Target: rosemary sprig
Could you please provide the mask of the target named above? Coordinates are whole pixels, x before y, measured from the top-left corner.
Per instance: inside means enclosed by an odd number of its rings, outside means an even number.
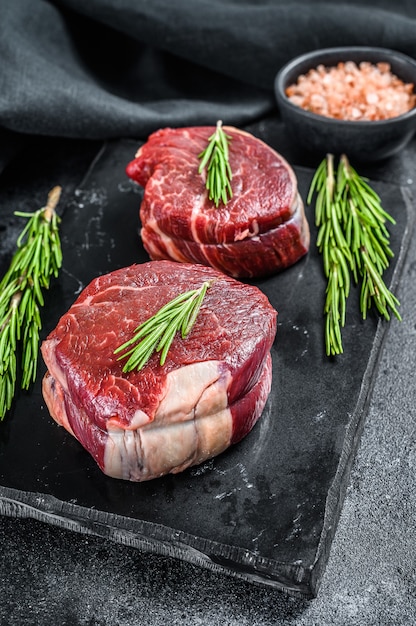
[[[201,174],[206,166],[207,170],[206,187],[209,193],[209,199],[214,201],[217,208],[221,199],[224,206],[232,196],[232,190],[231,186],[232,174],[231,168],[229,162],[229,141],[233,138],[225,133],[222,127],[222,121],[218,120],[215,132],[209,138],[209,145],[198,156],[201,161],[198,172]]]
[[[395,223],[393,218],[382,208],[380,197],[350,164],[346,155],[342,155],[335,171],[333,154],[328,154],[318,167],[312,180],[307,199],[309,205],[315,193],[315,222],[318,227],[317,246],[322,255],[324,272],[327,279],[326,298],[324,307],[325,321],[325,343],[327,355],[341,354],[343,350],[341,328],[345,325],[346,311],[346,303],[350,290],[351,274],[356,285],[361,280],[360,310],[364,320],[373,303],[384,319],[390,320],[390,310],[400,321],[401,317],[398,311],[399,301],[389,290],[383,280],[382,275],[393,255],[389,242],[389,233],[385,222]]]
[[[398,320],[402,320],[398,311],[399,301],[389,290],[382,279],[383,272],[388,268],[390,259],[394,256],[389,243],[389,233],[386,225],[387,221],[395,225],[395,220],[382,207],[380,198],[369,185],[367,180],[363,179],[350,164],[346,156],[342,155],[340,161],[339,170],[339,194],[349,206],[350,213],[346,226],[348,241],[353,254],[352,270],[355,276],[360,275],[362,279],[360,306],[363,320],[373,304],[385,319],[390,320],[389,307]]]
[[[17,249],[13,256],[8,270],[0,282],[0,420],[4,418],[12,403],[16,387],[18,362],[17,355],[18,347],[21,347],[21,388],[27,390],[36,377],[39,341],[39,332],[41,328],[40,308],[44,305],[42,290],[49,288],[51,276],[57,276],[62,263],[62,254],[58,228],[60,220],[55,211],[61,192],[61,187],[54,187],[49,194],[46,206],[33,213],[14,212],[17,216],[27,218],[27,223],[17,241]]]
[[[214,281],[210,280],[204,282],[200,288],[184,292],[166,304],[151,317],[136,328],[133,337],[115,350],[114,354],[125,353],[117,358],[121,360],[129,357],[123,368],[123,372],[127,373],[135,369],[140,370],[145,366],[154,352],[160,352],[160,364],[163,365],[176,333],[180,332],[182,339],[186,338],[191,330],[196,320],[203,300],[208,289]]]
[[[326,160],[322,161],[316,172],[312,181],[307,200],[310,205],[313,193],[316,192],[315,221],[318,227],[317,246],[319,251],[322,255],[324,272],[327,279],[326,298],[324,306],[325,322],[325,342],[327,355],[343,353],[341,329],[345,324],[346,316],[346,304],[350,289],[350,272],[351,254],[342,230],[342,208],[336,196],[336,185],[333,155],[328,155]]]

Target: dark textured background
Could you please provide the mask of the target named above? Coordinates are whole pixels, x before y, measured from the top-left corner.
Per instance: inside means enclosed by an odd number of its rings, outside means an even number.
[[[1,0],[0,41],[0,90],[1,164],[34,134],[97,139],[124,136],[143,137],[153,129],[167,124],[212,123],[219,117],[238,126],[275,112],[271,82],[277,68],[294,54],[325,45],[369,44],[388,46],[416,57],[416,5],[411,1],[327,3],[309,2],[138,2],[130,1],[39,2]],[[399,291],[403,322],[391,321],[367,421],[319,597],[309,602],[286,598],[274,591],[230,579],[163,557],[153,556],[97,538],[87,537],[29,520],[0,519],[0,624],[136,625],[181,624],[277,625],[412,624],[416,621],[415,531],[415,398],[414,371],[416,340],[416,244],[412,241]],[[414,141],[402,155],[367,171],[372,177],[415,189],[416,146]],[[293,153],[294,163],[311,165],[309,158]],[[22,180],[36,169],[36,162],[28,162]],[[7,254],[11,243],[1,238],[1,254]],[[292,153],[293,146],[282,144],[282,152]],[[45,138],[45,145],[53,152],[55,145]]]

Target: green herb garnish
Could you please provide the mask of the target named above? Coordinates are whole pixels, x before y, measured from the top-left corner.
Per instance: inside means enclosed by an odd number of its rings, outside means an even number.
[[[186,338],[195,323],[203,300],[208,289],[212,285],[213,279],[204,282],[200,288],[184,292],[166,304],[155,314],[136,328],[133,337],[115,350],[115,354],[125,351],[118,359],[119,360],[129,357],[122,371],[126,373],[135,369],[140,370],[145,366],[154,352],[160,352],[160,364],[163,365],[176,333],[180,332],[182,339]]]
[[[325,320],[325,342],[327,356],[343,353],[341,329],[345,324],[346,312],[346,303],[350,289],[350,275],[357,285],[361,278],[360,310],[364,320],[373,303],[384,319],[390,320],[389,308],[400,321],[401,317],[398,311],[399,301],[389,290],[382,279],[383,271],[388,267],[390,259],[394,256],[389,244],[389,233],[385,222],[395,223],[394,219],[382,208],[380,197],[350,164],[346,156],[342,154],[336,171],[334,167],[334,158],[332,154],[328,154],[318,167],[312,180],[307,200],[309,205],[316,193],[315,210],[315,222],[318,228],[317,243],[318,250],[322,254],[324,271],[327,280],[326,297],[324,308]]]
[[[202,159],[198,170],[201,175],[205,167],[207,168],[206,187],[209,193],[209,199],[214,201],[217,208],[221,199],[224,206],[232,196],[231,182],[232,178],[232,173],[229,161],[229,151],[228,146],[229,142],[232,138],[224,132],[221,121],[218,120],[215,132],[209,138],[209,143],[206,149],[199,154],[197,158]]]
[[[48,195],[47,206],[33,213],[14,212],[17,216],[27,218],[28,222],[17,240],[17,249],[12,258],[9,268],[0,283],[0,419],[4,418],[12,403],[16,387],[18,362],[17,351],[21,346],[21,388],[27,390],[36,377],[39,342],[39,333],[41,326],[40,308],[44,305],[42,290],[49,288],[50,278],[57,275],[62,263],[62,254],[58,228],[60,220],[55,211],[61,192],[61,187],[55,187]]]

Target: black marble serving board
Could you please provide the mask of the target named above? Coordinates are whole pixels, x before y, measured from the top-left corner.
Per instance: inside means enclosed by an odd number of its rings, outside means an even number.
[[[277,338],[273,347],[273,386],[264,414],[247,438],[215,459],[183,473],[139,484],[104,477],[87,452],[63,429],[50,419],[41,394],[41,379],[46,368],[40,362],[38,379],[29,393],[19,393],[10,414],[0,426],[0,514],[32,517],[54,524],[189,561],[211,569],[307,597],[315,596],[326,563],[370,397],[387,324],[371,313],[364,323],[358,309],[358,290],[354,288],[348,304],[347,325],[343,333],[344,355],[329,359],[324,352],[322,313],[325,287],[320,258],[316,250],[312,207],[306,208],[312,232],[311,252],[294,266],[275,277],[254,281],[267,295],[279,313]],[[126,265],[149,260],[138,238],[138,210],[142,191],[125,176],[125,165],[133,158],[139,142],[127,139],[105,143],[81,183],[63,196],[61,229],[64,257],[63,269],[47,295],[43,315],[45,336],[93,277]],[[413,222],[413,210],[406,190],[394,184],[373,183],[387,209],[397,221],[390,229],[392,246],[395,256],[385,278],[394,290],[397,286]],[[20,191],[4,196],[0,211],[4,270],[11,243],[17,230],[17,222],[9,217],[15,208],[27,210],[27,190],[23,184]],[[305,198],[314,170],[295,166],[301,194]],[[61,167],[71,167],[70,159],[61,154]],[[84,166],[89,154],[75,163],[79,171]]]

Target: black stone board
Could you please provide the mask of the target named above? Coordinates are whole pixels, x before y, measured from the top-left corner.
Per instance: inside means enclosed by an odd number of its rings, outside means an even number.
[[[179,474],[139,484],[104,477],[89,454],[63,429],[50,419],[41,394],[41,379],[46,369],[41,361],[38,378],[30,393],[20,393],[9,415],[0,426],[0,514],[31,517],[81,532],[92,533],[151,552],[169,555],[263,585],[270,585],[293,595],[315,596],[327,559],[364,420],[384,338],[389,325],[372,314],[363,322],[358,309],[358,289],[354,289],[349,301],[343,354],[333,360],[325,356],[323,338],[323,306],[325,285],[320,258],[316,250],[312,207],[306,208],[312,232],[311,252],[296,265],[273,277],[255,281],[279,312],[277,337],[272,351],[274,371],[272,391],[262,418],[247,438],[215,459]],[[47,294],[43,315],[43,338],[56,324],[58,320],[93,277],[148,258],[140,242],[138,212],[142,191],[125,175],[125,165],[133,158],[139,142],[127,139],[107,142],[100,150],[82,181],[86,157],[71,164],[80,184],[71,183],[61,202],[64,264],[60,275]],[[394,290],[397,286],[413,223],[413,210],[406,190],[395,184],[373,181],[386,209],[396,218],[396,225],[390,227],[392,246],[395,256],[385,278]],[[17,230],[17,221],[9,217],[16,208],[28,210],[28,190],[24,183],[13,194],[13,207],[6,197],[0,208],[3,241],[8,252]],[[301,193],[304,199],[314,170],[306,167],[295,167]],[[65,152],[54,159],[54,169],[70,167]],[[49,180],[43,179],[37,194],[47,193]],[[7,253],[0,258],[4,266]]]

